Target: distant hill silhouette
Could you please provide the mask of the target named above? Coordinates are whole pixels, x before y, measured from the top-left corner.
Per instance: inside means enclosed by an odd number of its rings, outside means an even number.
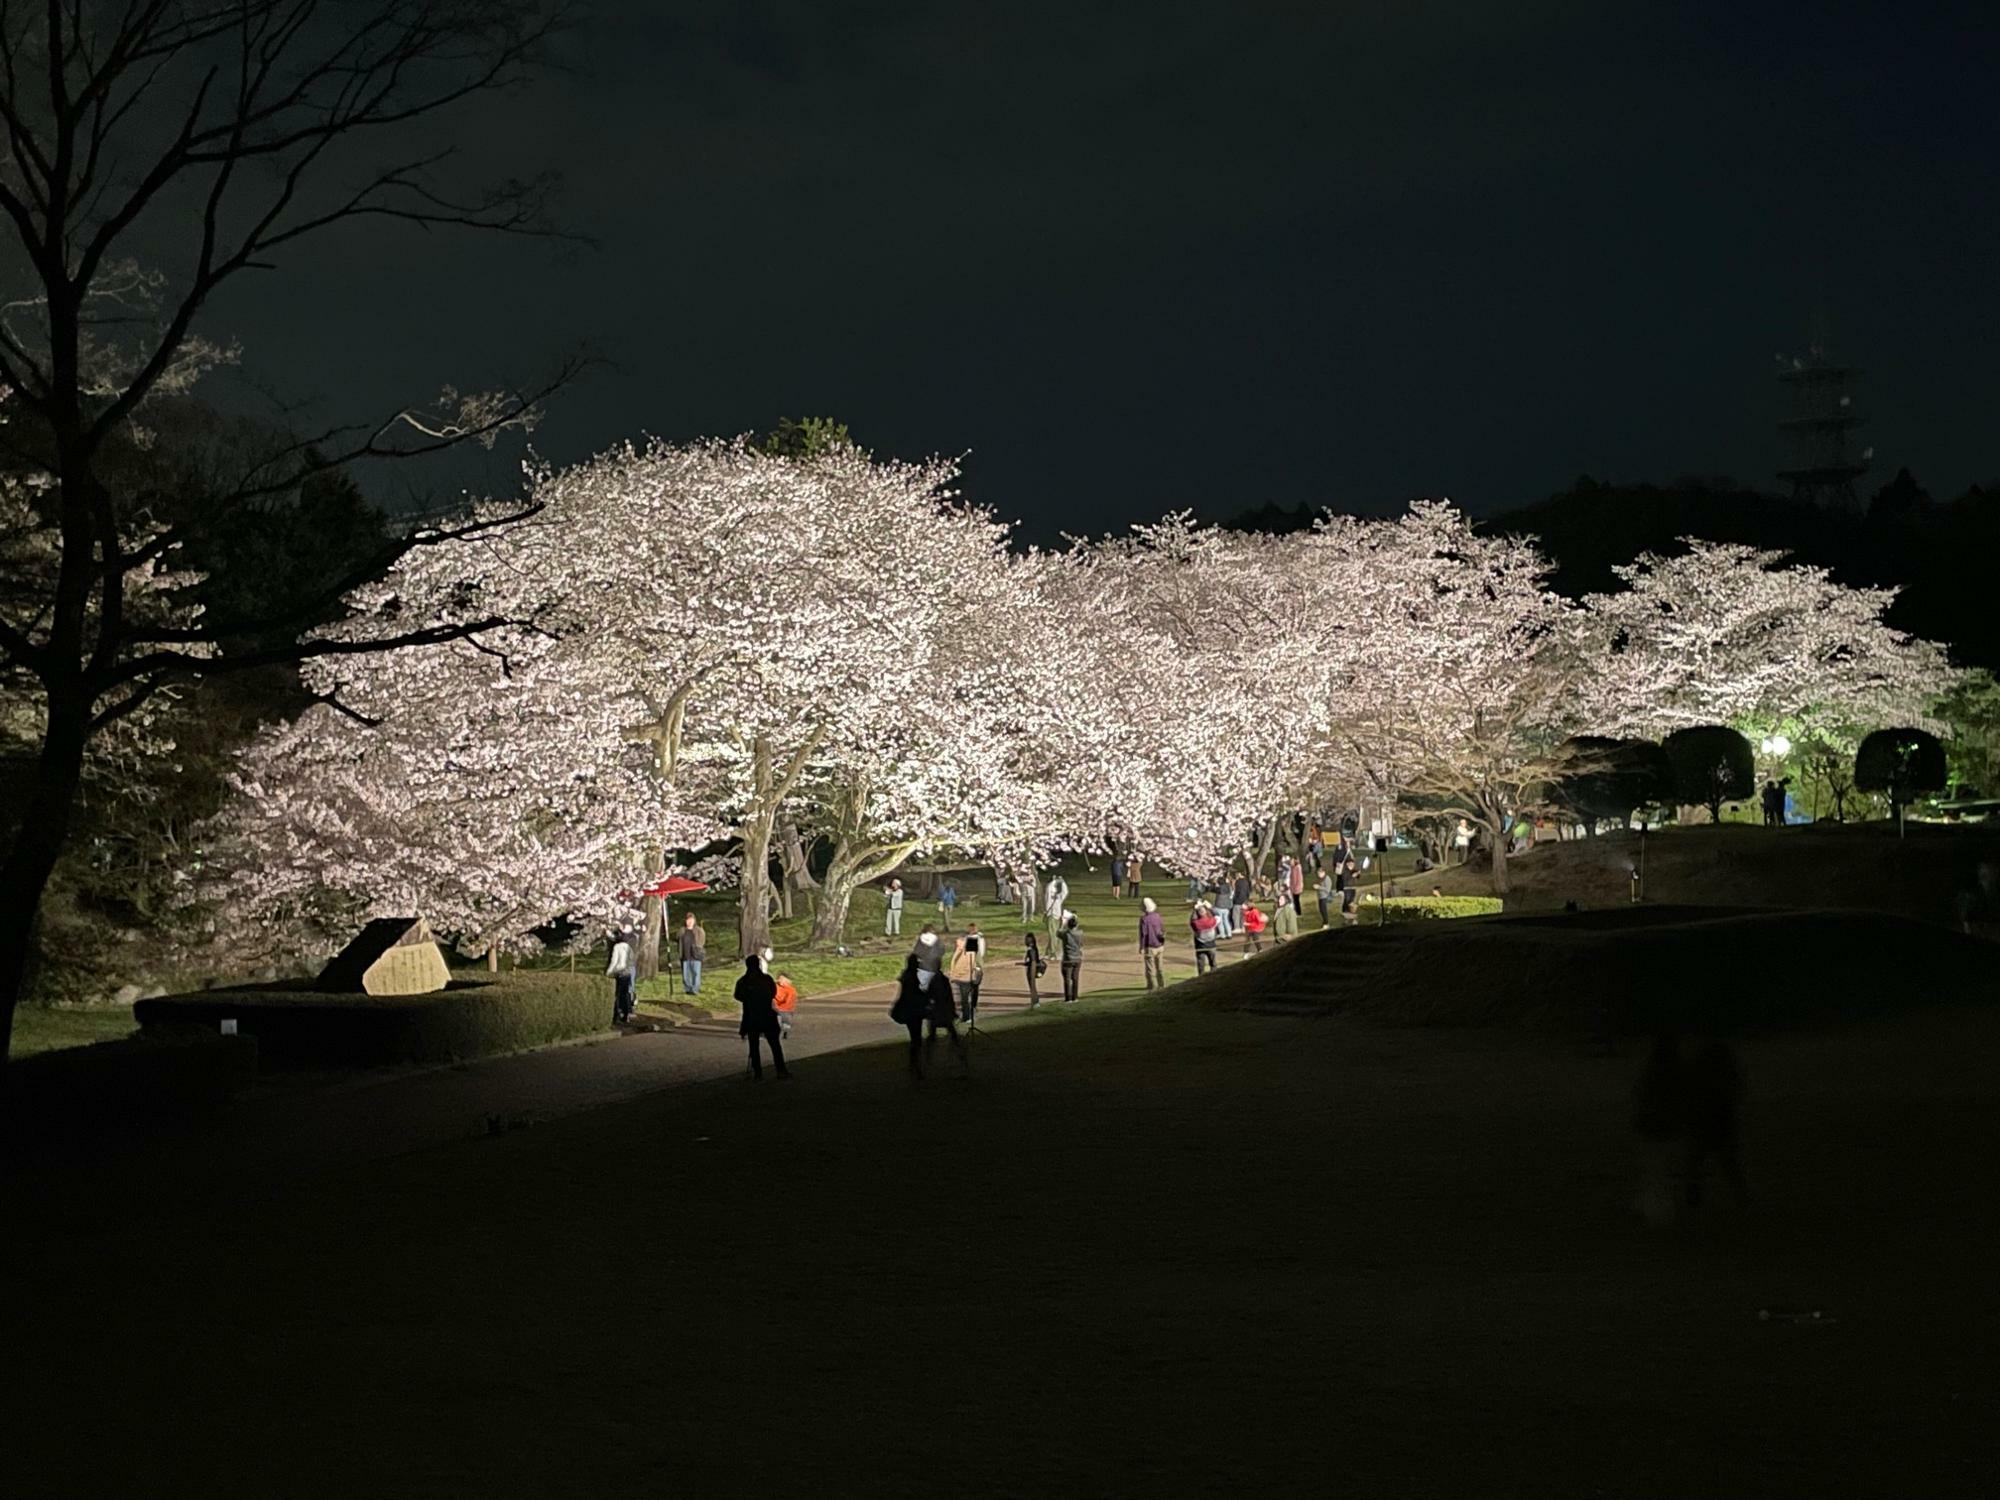
[[[1828,567],[1840,581],[1854,585],[1895,586],[1902,590],[1889,618],[1896,627],[1947,644],[1960,664],[2000,669],[2000,482],[1974,488],[1951,502],[1935,502],[1905,469],[1878,491],[1866,514],[1844,515],[1735,485],[1727,479],[1689,478],[1665,486],[1608,484],[1584,476],[1564,492],[1480,522],[1485,531],[1536,537],[1555,566],[1554,585],[1572,598],[1617,586],[1612,567],[1645,552],[1672,554],[1686,535],[1783,551],[1796,561]],[[1227,523],[1239,529],[1281,533],[1308,528],[1319,512],[1313,509],[1266,506]]]

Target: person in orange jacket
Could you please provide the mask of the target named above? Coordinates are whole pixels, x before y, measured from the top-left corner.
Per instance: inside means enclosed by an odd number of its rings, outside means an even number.
[[[773,1009],[777,1017],[781,1037],[788,1039],[792,1028],[793,1017],[799,997],[799,992],[789,976],[783,973],[776,973]],[[763,949],[761,955],[765,972],[772,972],[773,952],[769,947]]]
[[[1251,952],[1262,952],[1262,935],[1268,924],[1266,918],[1253,899],[1244,910],[1243,924],[1247,945]]]

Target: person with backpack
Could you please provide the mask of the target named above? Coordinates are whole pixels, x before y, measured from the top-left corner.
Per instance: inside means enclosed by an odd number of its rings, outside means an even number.
[[[1066,913],[1060,936],[1060,966],[1065,1004],[1075,1003],[1079,997],[1080,977],[1084,954],[1083,943],[1075,915]]]
[[[776,985],[756,954],[745,959],[745,971],[735,984],[734,996],[742,1009],[738,1035],[747,1039],[752,1080],[762,1081],[761,1044],[768,1040],[777,1077],[782,1080],[791,1076],[784,1058],[779,1023],[775,1012]]]
[[[628,1024],[633,1018],[636,1008],[636,938],[628,926],[618,931],[614,938],[606,974],[614,979],[614,1001],[613,1026]]]
[[[1214,909],[1206,899],[1198,902],[1190,919],[1190,926],[1193,937],[1196,977],[1205,972],[1212,972],[1216,969],[1219,925]]]
[[[1142,913],[1139,924],[1139,943],[1146,990],[1166,988],[1163,967],[1163,954],[1166,942],[1164,922],[1152,897],[1141,897]]]

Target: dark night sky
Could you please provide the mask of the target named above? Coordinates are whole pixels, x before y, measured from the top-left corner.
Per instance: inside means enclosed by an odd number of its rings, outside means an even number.
[[[1775,354],[1803,349],[1815,314],[1829,320],[1836,351],[1864,365],[1878,482],[1904,463],[1940,495],[2000,476],[2000,109],[2000,25],[1987,6],[1433,0],[1306,4],[603,3],[566,49],[573,71],[464,125],[474,158],[565,171],[564,218],[601,247],[564,256],[541,244],[359,232],[217,309],[264,377],[359,408],[438,383],[526,371],[581,342],[614,361],[554,409],[537,445],[561,461],[646,430],[676,439],[768,427],[780,414],[835,414],[878,454],[969,453],[967,490],[1038,533],[1108,527],[1182,505],[1219,518],[1268,500],[1366,509],[1437,493],[1485,513],[1538,499],[1582,472],[1628,480],[1723,472],[1762,485],[1777,465]]]

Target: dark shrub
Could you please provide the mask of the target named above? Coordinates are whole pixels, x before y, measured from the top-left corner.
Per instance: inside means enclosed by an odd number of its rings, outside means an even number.
[[[523,1049],[609,1028],[611,1003],[606,981],[591,976],[526,971],[485,982],[456,981],[445,991],[417,996],[383,997],[264,987],[215,991],[139,1002],[133,1009],[141,1028],[192,1023],[213,1030],[222,1019],[234,1019],[242,1033],[255,1037],[266,1065],[289,1067],[352,1066],[443,1062]]]
[[[1747,738],[1727,726],[1695,726],[1668,734],[1662,745],[1672,770],[1675,794],[1682,803],[1708,806],[1713,821],[1720,823],[1721,803],[1749,796],[1755,785],[1754,753]]]
[[[1935,736],[1915,728],[1891,728],[1874,731],[1862,740],[1855,758],[1854,783],[1860,790],[1883,793],[1890,799],[1894,814],[1900,822],[1904,809],[1921,794],[1943,791],[1947,783],[1947,759],[1942,745]]]
[[[1672,764],[1662,746],[1646,740],[1580,736],[1568,740],[1560,748],[1562,763],[1552,792],[1557,803],[1587,826],[1607,819],[1626,823],[1635,810],[1673,801],[1676,783]]]

